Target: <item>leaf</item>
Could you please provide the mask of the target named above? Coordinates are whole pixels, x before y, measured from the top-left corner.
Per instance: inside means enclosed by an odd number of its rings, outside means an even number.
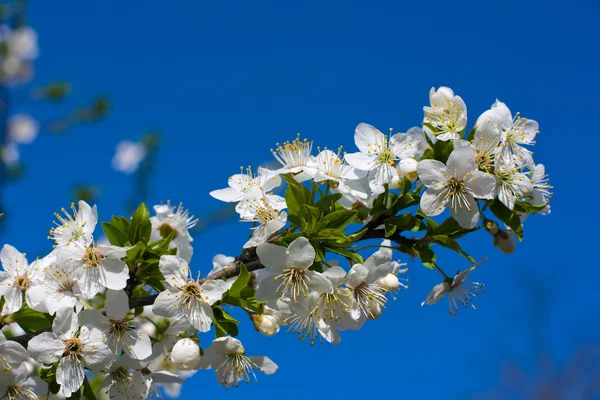
[[[128,228],[127,236],[130,243],[136,243],[141,241],[144,244],[148,244],[151,234],[152,227],[150,219],[150,214],[148,208],[143,202],[138,208],[134,214],[131,222]]]
[[[515,204],[515,211],[523,213],[532,214],[538,213],[547,207],[548,203],[545,203],[541,205],[536,205],[521,201],[516,201]]]
[[[114,226],[122,232],[126,234],[128,230],[128,228],[130,224],[129,220],[121,216],[122,217],[113,216],[112,218],[111,216],[110,224]]]
[[[393,219],[389,219],[391,220],[386,220],[384,224],[385,232],[385,236],[386,238],[391,236],[392,235],[396,232],[397,226],[394,224]]]
[[[286,247],[299,237],[304,237],[307,235],[303,232],[293,232],[279,238],[275,243],[275,244],[284,246]]]
[[[304,205],[304,196],[301,188],[296,185],[289,184],[285,192],[285,197],[288,210],[290,214],[300,217],[303,217],[304,210],[302,206]]]
[[[33,310],[29,308],[25,307],[13,314],[11,318],[16,322],[28,333],[34,332],[33,333],[41,331],[46,329],[50,329],[52,324],[52,317],[46,314]]]
[[[130,249],[126,252],[127,257],[127,261],[130,263],[137,263],[138,261],[141,257],[146,249],[146,246],[141,242],[137,242],[135,246]]]
[[[343,249],[335,248],[328,248],[328,250],[332,252],[343,256],[351,259],[358,263],[363,264],[364,264],[364,260],[362,256],[359,254],[352,251]]]
[[[436,235],[433,237],[433,241],[445,247],[453,250],[461,255],[471,262],[475,262],[472,256],[471,256],[464,251],[463,250],[457,241],[444,235]]]
[[[344,228],[352,221],[358,212],[351,210],[339,210],[331,213],[323,217],[318,223],[315,228],[316,231],[318,231],[329,228],[333,228],[340,229]]]
[[[435,268],[434,263],[435,265],[436,257],[435,252],[427,245],[414,249],[419,252],[419,256],[421,260],[422,264],[428,268],[433,269]]]
[[[314,229],[321,216],[321,211],[316,207],[304,204],[303,207],[305,211],[304,215],[306,223],[304,231],[309,232],[314,232]]]
[[[523,236],[523,229],[521,221],[519,215],[515,213],[509,209],[501,202],[497,200],[488,203],[490,209],[494,215],[511,228],[519,240],[521,241]]]
[[[227,292],[228,296],[238,297],[243,289],[248,286],[249,278],[250,280],[250,275],[244,263],[240,263],[240,272],[237,278]]]
[[[123,247],[127,241],[127,235],[114,225],[110,223],[102,222],[102,227],[105,234],[111,245]]]
[[[446,163],[450,154],[454,150],[453,140],[447,141],[438,141],[433,145],[434,153],[434,158],[439,161]]]
[[[323,214],[327,214],[334,210],[335,203],[344,196],[340,193],[335,193],[322,198],[313,205],[318,208]]]
[[[240,322],[236,320],[230,315],[225,311],[218,307],[213,307],[213,323],[215,327],[216,333],[216,337],[220,337],[225,336],[228,334],[232,336],[238,336],[238,331],[237,325]]]
[[[164,250],[168,250],[170,246],[170,244],[177,234],[175,230],[172,230],[167,236],[161,239],[154,242],[150,243],[148,247],[154,249]]]
[[[413,215],[413,214],[409,212],[404,214],[400,216],[394,217],[390,220],[400,229],[415,232],[426,229],[426,225],[418,218]]]
[[[369,229],[365,227],[364,229],[353,234],[347,236],[348,240],[352,243],[353,243],[359,240],[368,230]]]
[[[417,211],[417,215],[421,216],[422,218],[426,220],[428,228],[429,229],[427,229],[429,233],[433,233],[438,227],[438,224],[431,218],[427,216],[423,213],[421,209],[420,209],[418,210]]]

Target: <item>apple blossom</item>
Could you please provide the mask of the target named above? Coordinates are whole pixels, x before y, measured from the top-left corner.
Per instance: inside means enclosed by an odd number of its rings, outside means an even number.
[[[0,296],[4,296],[4,305],[0,315],[7,315],[16,312],[21,308],[24,294],[27,304],[32,308],[36,307],[44,301],[43,272],[45,264],[51,262],[51,259],[37,260],[29,265],[24,254],[21,253],[11,245],[5,244],[0,253],[0,261],[5,271],[0,271]]]
[[[314,177],[317,170],[312,166],[311,161],[313,160],[312,151],[313,142],[306,139],[300,140],[300,133],[297,138],[290,142],[284,142],[281,146],[278,142],[275,149],[271,149],[271,153],[282,166],[282,168],[272,172],[279,175],[290,173],[294,175],[294,179],[298,182],[303,182]]]
[[[193,239],[188,231],[197,225],[198,220],[194,216],[190,214],[189,210],[185,209],[181,203],[176,207],[167,202],[167,204],[155,205],[154,208],[157,216],[151,217],[152,229],[151,241],[156,241],[166,237],[170,234],[174,232],[174,237],[170,244],[170,248],[177,248],[177,255],[182,258],[190,262],[193,252],[193,248],[191,244]]]
[[[59,222],[53,222],[57,226],[50,230],[50,238],[53,239],[58,247],[74,242],[80,243],[86,245],[91,243],[93,239],[92,235],[95,229],[98,217],[96,206],[90,207],[85,201],[81,200],[78,204],[77,210],[72,202],[71,207],[73,215],[69,214],[64,208],[61,210],[63,214],[54,213]]]

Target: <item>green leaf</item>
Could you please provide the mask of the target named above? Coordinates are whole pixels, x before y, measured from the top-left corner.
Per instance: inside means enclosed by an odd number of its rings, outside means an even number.
[[[304,205],[304,196],[301,188],[296,185],[289,184],[285,192],[285,197],[288,210],[290,214],[300,217],[303,217],[304,210],[302,206]]]
[[[111,223],[103,222],[102,227],[105,234],[111,245],[123,247],[127,241],[127,235],[123,232],[117,227]]]
[[[427,216],[423,213],[421,209],[420,208],[417,212],[417,216],[418,215],[424,219],[427,223],[428,228],[427,229],[429,233],[433,233],[438,228],[438,224],[431,218]]]
[[[240,322],[236,320],[230,315],[225,311],[218,307],[213,307],[213,323],[215,327],[216,333],[216,337],[220,337],[225,336],[228,334],[232,336],[238,336],[238,331],[237,325]]]
[[[523,229],[519,215],[515,213],[506,207],[503,203],[498,200],[495,200],[488,203],[490,209],[494,215],[511,228],[519,240],[522,240],[523,234]]]
[[[335,193],[322,198],[313,205],[318,208],[323,214],[327,214],[335,210],[335,203],[344,196],[340,193]]]
[[[131,222],[128,228],[127,236],[130,243],[134,243],[141,242],[147,245],[151,235],[152,225],[151,227],[150,215],[149,211],[146,205],[143,202],[138,208],[134,214]]]
[[[470,131],[466,139],[468,141],[472,142],[474,139],[476,130],[474,126]]]
[[[516,201],[515,204],[515,211],[523,213],[532,214],[534,214],[539,212],[545,208],[548,204],[549,203],[545,203],[541,205],[536,205],[521,201]]]
[[[403,178],[402,188],[401,192],[402,196],[406,195],[410,190],[412,186],[412,181],[405,176]]]
[[[400,216],[394,217],[391,219],[392,223],[402,230],[406,230],[414,232],[420,231],[426,229],[426,225],[418,218],[413,215],[413,214],[409,212],[404,214]]]
[[[352,243],[353,243],[359,240],[368,230],[369,229],[365,227],[364,229],[353,234],[347,236],[348,240]]]
[[[307,235],[303,232],[293,232],[279,238],[275,243],[275,244],[284,246],[286,247],[299,237],[304,237]]]
[[[315,230],[318,231],[329,228],[343,229],[353,220],[357,213],[356,211],[350,210],[339,210],[331,213],[325,216],[320,220],[316,226]]]
[[[313,232],[321,216],[321,211],[316,207],[304,204],[303,207],[305,211],[304,215],[305,221],[305,232]]]
[[[386,220],[384,224],[385,232],[385,237],[389,237],[395,233],[397,228],[398,227],[394,224],[393,219],[389,219],[391,220]]]
[[[48,315],[31,309],[26,307],[27,308],[23,308],[12,315],[11,318],[16,322],[28,333],[33,333],[41,331],[41,330],[50,329],[52,325],[52,317]]]
[[[358,263],[363,264],[364,264],[364,260],[362,256],[359,254],[348,250],[336,248],[328,248],[328,250],[332,252],[343,256],[351,259]]]
[[[453,250],[471,262],[475,262],[472,256],[463,251],[463,250],[457,241],[444,235],[436,235],[433,237],[433,241],[445,247]]]
[[[434,263],[435,265],[436,257],[435,252],[427,245],[414,249],[419,252],[419,256],[421,260],[422,264],[428,268],[433,269],[435,268]]]
[[[240,272],[237,278],[234,282],[230,288],[227,293],[230,296],[238,297],[243,289],[248,286],[249,278],[250,280],[250,275],[244,263],[240,263]]]
[[[165,251],[169,249],[170,244],[177,234],[175,230],[172,230],[167,236],[154,242],[150,243],[148,247],[154,249],[161,250],[165,250]]]
[[[140,241],[141,242],[137,242],[135,246],[130,249],[126,252],[127,257],[127,261],[130,263],[137,263],[146,249],[146,246]]]
[[[446,141],[442,141],[438,140],[433,146],[435,159],[444,163],[446,163],[450,154],[454,148],[453,142],[452,140]]]
[[[110,224],[114,226],[120,230],[122,232],[126,234],[128,232],[128,228],[130,224],[129,220],[121,216],[122,217],[113,216],[112,218],[111,216]]]

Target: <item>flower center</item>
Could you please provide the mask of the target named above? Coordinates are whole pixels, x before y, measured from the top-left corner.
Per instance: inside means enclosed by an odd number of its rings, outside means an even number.
[[[188,281],[182,288],[182,292],[185,297],[189,299],[195,298],[199,298],[202,291],[202,290],[198,282],[194,281]]]
[[[117,370],[111,373],[111,376],[113,380],[114,381],[122,383],[126,383],[130,381],[131,375],[129,371],[124,369],[123,367],[119,367]]]
[[[322,293],[319,298],[319,299],[312,312],[313,315],[317,318],[326,321],[340,321],[340,314],[346,314],[351,307],[351,295],[347,293],[347,299],[349,298],[350,305],[344,302],[344,298],[340,297],[338,290],[333,293]]]
[[[76,283],[76,281],[72,279],[67,279],[63,281],[62,281],[59,286],[57,290],[58,293],[65,293],[72,292],[74,287]]]
[[[355,288],[353,294],[358,306],[361,311],[367,318],[372,319],[379,317],[373,314],[372,302],[383,308],[387,301],[384,290],[378,285],[365,283],[364,282]]]
[[[393,154],[389,148],[386,148],[377,155],[377,163],[380,164],[387,164],[393,167],[394,166],[396,162],[396,158],[395,154]]]
[[[166,238],[167,237],[172,233],[174,233],[173,239],[174,237],[175,239],[178,235],[178,231],[170,225],[167,223],[162,223],[158,228],[160,234],[162,238]]]
[[[84,348],[83,344],[79,338],[70,338],[65,341],[65,348],[63,356],[73,358],[77,358],[81,356]]]
[[[83,259],[84,263],[84,267],[97,267],[101,265],[105,257],[104,257],[99,249],[95,247],[85,248],[85,253],[82,259]]]
[[[228,355],[228,358],[216,369],[216,373],[222,370],[221,384],[227,388],[231,386],[239,387],[238,382],[243,381],[249,383],[253,380],[257,383],[257,379],[253,369],[260,369],[246,356],[243,354],[237,353],[232,355]]]
[[[16,277],[14,282],[15,288],[19,290],[24,292],[28,289],[31,283],[30,279],[29,279],[28,275],[20,275]]]
[[[305,271],[302,269],[291,268],[289,269],[284,269],[281,274],[274,277],[275,280],[282,279],[281,283],[278,287],[275,292],[281,294],[281,299],[286,296],[292,299],[296,302],[298,297],[302,296],[306,298],[309,292],[308,282],[311,280],[305,275]]]
[[[307,162],[310,158],[312,153],[312,148],[313,142],[306,139],[300,139],[300,133],[298,137],[291,142],[284,142],[283,145],[276,143],[276,149],[270,149],[275,158],[285,167],[292,167],[305,166]]]

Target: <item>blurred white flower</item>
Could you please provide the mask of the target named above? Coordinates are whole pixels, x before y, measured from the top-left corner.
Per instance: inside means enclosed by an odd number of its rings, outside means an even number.
[[[14,56],[22,60],[30,61],[36,59],[39,53],[37,42],[37,35],[36,31],[29,27],[22,27],[13,31],[8,41],[9,53]]]
[[[9,143],[2,148],[1,153],[1,159],[7,167],[11,168],[17,166],[18,166],[20,160],[20,156],[17,145],[13,143]]]
[[[112,160],[112,165],[115,170],[129,174],[135,172],[146,155],[146,151],[144,146],[141,143],[125,140],[118,143],[115,154]]]
[[[8,124],[8,136],[10,142],[21,144],[30,144],[35,140],[39,132],[40,128],[40,123],[27,114],[16,114],[9,119]]]

